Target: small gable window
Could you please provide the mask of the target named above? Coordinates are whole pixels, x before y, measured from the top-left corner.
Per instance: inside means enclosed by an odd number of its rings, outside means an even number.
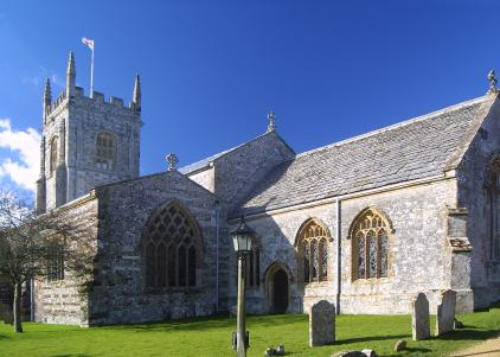
[[[115,165],[116,157],[116,142],[115,138],[112,134],[108,133],[98,133],[96,141],[96,168],[103,170],[113,170]]]

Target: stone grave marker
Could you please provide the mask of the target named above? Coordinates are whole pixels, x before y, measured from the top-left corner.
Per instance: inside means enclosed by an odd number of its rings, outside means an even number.
[[[312,306],[309,315],[309,344],[311,347],[334,343],[335,339],[335,306],[327,301],[325,300],[321,300]]]
[[[455,316],[456,298],[456,292],[452,290],[446,290],[441,294],[440,298],[440,302],[437,307],[436,328],[436,336],[439,336],[448,332],[453,331],[454,325]]]
[[[429,303],[424,293],[419,293],[412,303],[412,337],[415,341],[428,338],[430,337],[429,307]]]

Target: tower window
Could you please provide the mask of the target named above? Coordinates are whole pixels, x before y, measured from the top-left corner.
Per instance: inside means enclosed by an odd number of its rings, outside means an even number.
[[[58,138],[59,137],[55,136],[51,139],[50,146],[50,170],[51,174],[55,171],[57,166],[58,150]]]
[[[113,170],[115,165],[116,153],[116,143],[115,139],[113,135],[109,133],[100,133],[97,135],[96,146],[96,168],[103,170]]]

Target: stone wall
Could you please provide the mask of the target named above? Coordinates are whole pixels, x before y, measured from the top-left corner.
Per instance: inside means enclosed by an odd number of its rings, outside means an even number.
[[[35,321],[40,322],[88,326],[88,297],[86,292],[83,288],[81,279],[76,279],[74,275],[69,271],[64,271],[64,280],[52,281],[48,281],[43,276],[34,281],[34,315]],[[96,198],[89,195],[71,203],[58,209],[56,212],[64,217],[69,223],[72,230],[81,232],[82,238],[86,240],[85,249],[91,248],[94,252],[97,245],[97,226],[98,206]],[[77,243],[74,249],[79,249],[83,246]]]
[[[275,166],[284,161],[292,159],[295,155],[289,146],[280,138],[276,132],[270,132],[246,143],[240,147],[227,153],[214,161],[215,187],[215,194],[231,208],[235,208],[251,191]]]
[[[203,169],[199,171],[197,171],[188,175],[189,178],[197,183],[202,186],[209,191],[213,193],[215,192],[215,183],[214,170],[213,166],[211,166]]]
[[[214,223],[215,203],[216,199],[214,195],[176,171],[169,171],[164,173],[97,188],[96,193],[99,200],[99,253],[100,257],[97,267],[98,271],[90,296],[90,306],[89,319],[91,325],[139,322],[208,315],[214,313],[216,304],[216,268],[215,264],[216,228]],[[202,235],[203,247],[203,264],[197,267],[197,286],[187,290],[178,288],[149,291],[145,283],[144,253],[141,247],[141,238],[147,222],[154,210],[175,199],[188,210],[198,225]]]
[[[450,275],[449,270],[450,252],[446,236],[446,206],[456,203],[456,187],[454,178],[431,183],[348,199],[341,201],[341,283],[340,312],[345,313],[409,313],[412,300],[418,292],[425,292],[433,304],[442,288],[450,287]],[[269,277],[265,274],[273,263],[280,263],[290,274],[290,297],[289,312],[297,312],[308,311],[312,304],[323,299],[335,303],[337,291],[336,255],[337,251],[337,233],[336,203],[332,200],[322,205],[272,212],[249,219],[249,224],[256,232],[261,245],[261,283],[259,288],[248,290],[248,310],[254,313],[264,313],[270,311],[270,302],[266,287]],[[352,222],[361,211],[368,207],[375,207],[384,212],[392,223],[394,232],[390,237],[389,253],[390,271],[388,278],[364,280],[352,280],[352,270],[351,241],[349,237],[349,230]],[[318,218],[327,228],[333,239],[329,244],[328,281],[305,284],[297,279],[298,271],[295,241],[301,225],[310,217]],[[234,284],[229,283],[230,301],[234,303],[236,294]]]
[[[458,182],[458,205],[465,208],[468,212],[467,227],[467,235],[472,247],[472,257],[470,277],[472,289],[474,290],[474,308],[487,307],[491,303],[500,299],[500,260],[492,257],[491,245],[490,241],[491,231],[490,205],[487,186],[488,182],[487,171],[492,159],[500,150],[500,107],[497,99],[487,116],[475,135],[463,158],[457,170]],[[460,294],[457,294],[457,304],[460,304]]]

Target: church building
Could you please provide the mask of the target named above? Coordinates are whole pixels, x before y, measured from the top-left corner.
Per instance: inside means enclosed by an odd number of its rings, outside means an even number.
[[[128,106],[114,96],[108,101],[96,90],[87,97],[76,83],[75,59],[70,53],[64,91],[53,101],[48,80],[44,91],[40,173],[37,183],[36,213],[57,212],[89,229],[91,242],[96,249],[95,268],[85,290],[57,263],[50,277],[39,278],[34,285],[34,314],[36,321],[87,326],[150,321],[209,315],[234,310],[236,299],[236,260],[229,233],[239,224],[242,215],[256,234],[251,253],[246,259],[247,311],[255,314],[307,312],[313,302],[324,299],[333,303],[340,314],[409,314],[412,301],[419,292],[427,294],[432,312],[442,289],[457,291],[457,312],[470,312],[500,299],[500,107],[494,74],[489,75],[490,89],[483,96],[368,133],[302,153],[296,153],[277,132],[274,113],[269,114],[268,130],[240,145],[178,169],[176,155],[168,155],[168,168],[156,174],[140,176],[141,91],[139,77],[135,79],[132,101]]]

